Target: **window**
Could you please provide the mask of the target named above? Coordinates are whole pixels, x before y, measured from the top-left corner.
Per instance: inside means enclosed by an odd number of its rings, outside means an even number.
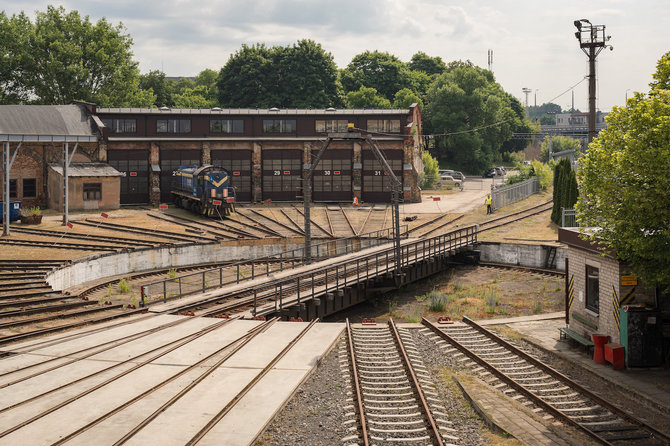
[[[32,178],[30,179],[23,179],[23,184],[22,182],[23,190],[23,198],[34,198],[37,196],[36,179]]]
[[[296,129],[296,120],[281,120],[263,120],[263,133],[295,133]]]
[[[109,128],[111,133],[136,133],[136,119],[102,119],[102,122]]]
[[[191,125],[190,120],[186,119],[169,119],[165,120],[157,120],[157,133],[190,133],[191,129]]]
[[[83,199],[86,201],[101,201],[101,183],[94,183],[90,184],[83,184]]]
[[[586,308],[593,311],[597,313],[599,310],[599,269],[588,265],[586,267]]]
[[[233,120],[217,119],[215,120],[210,120],[210,133],[243,133],[243,120]]]
[[[347,127],[348,121],[346,120],[316,120],[315,131],[319,133],[332,132],[345,132],[349,129]]]
[[[14,199],[18,198],[17,191],[17,180],[15,179],[10,179],[10,199]]]
[[[400,133],[400,120],[387,120],[382,119],[378,120],[367,120],[367,130],[371,132],[379,132]]]

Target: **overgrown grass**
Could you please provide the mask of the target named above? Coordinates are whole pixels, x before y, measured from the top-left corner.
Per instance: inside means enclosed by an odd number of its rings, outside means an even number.
[[[170,279],[174,279],[176,277],[177,273],[176,269],[174,268],[170,268],[168,272],[168,276]]]
[[[117,290],[122,294],[125,294],[131,291],[131,288],[125,278],[122,278],[119,282],[117,286]]]
[[[430,299],[429,310],[432,312],[444,312],[446,309],[446,304],[448,297],[444,294],[434,290],[429,294],[431,294]]]

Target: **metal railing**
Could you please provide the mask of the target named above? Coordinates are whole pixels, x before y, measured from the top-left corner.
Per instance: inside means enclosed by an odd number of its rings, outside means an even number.
[[[152,303],[162,302],[209,290],[250,280],[279,271],[283,271],[288,265],[292,268],[303,264],[304,246],[262,258],[242,261],[200,271],[159,280],[145,284],[141,288],[140,308]],[[369,248],[393,240],[394,233],[391,227],[354,236],[327,241],[311,246],[312,258],[318,260],[339,256]],[[408,225],[401,225],[400,238],[408,238]]]
[[[259,285],[248,290],[254,294],[253,307],[253,315],[258,314],[258,308],[257,296],[262,292],[267,292],[269,288],[274,288],[274,311],[280,311],[285,307],[299,305],[306,300],[336,292],[343,288],[396,272],[396,266],[393,247],[383,251],[326,266],[268,284]],[[469,247],[477,243],[478,225],[474,225],[430,238],[411,242],[401,246],[401,269],[420,262],[440,256],[447,256],[454,253],[460,248]]]
[[[561,207],[561,227],[579,227],[576,219],[576,213],[575,209],[568,209]]]
[[[539,191],[539,182],[536,176],[522,182],[509,185],[492,186],[491,190],[492,206],[494,210],[520,201]]]

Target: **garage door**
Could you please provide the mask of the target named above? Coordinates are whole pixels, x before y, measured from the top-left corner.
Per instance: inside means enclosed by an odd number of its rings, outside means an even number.
[[[200,166],[200,149],[160,149],[160,161],[161,175],[160,173],[161,202],[165,203],[172,202],[172,197],[170,192],[172,188],[175,178],[174,174],[180,166],[184,166],[195,165]]]
[[[363,159],[362,200],[366,202],[381,203],[390,203],[392,200],[392,181],[390,175],[385,174],[381,165],[371,150],[364,150],[362,154]],[[402,183],[403,165],[403,154],[402,150],[384,150],[383,153],[395,175]]]
[[[323,154],[322,158],[316,167],[312,179],[313,201],[349,201],[353,199],[352,188],[352,168],[353,150],[335,150],[327,149]],[[318,151],[312,151],[312,160],[316,157]]]
[[[144,204],[149,203],[149,150],[109,150],[107,153],[108,159],[108,163],[117,170],[125,175],[120,182],[120,204]]]
[[[236,201],[241,202],[251,202],[252,198],[251,183],[252,161],[251,163],[252,150],[234,150],[212,150],[211,153],[212,164],[226,169],[232,174],[232,184],[235,189]]]
[[[276,150],[264,150],[262,154],[263,196],[264,200],[270,199],[274,201],[297,201],[297,196],[302,194],[302,151],[298,150],[288,150],[278,149]]]

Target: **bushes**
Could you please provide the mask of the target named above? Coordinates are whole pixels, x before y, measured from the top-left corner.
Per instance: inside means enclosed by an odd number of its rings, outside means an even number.
[[[532,161],[531,165],[520,165],[518,174],[510,175],[507,178],[507,184],[513,184],[521,182],[536,176],[538,179],[540,190],[546,190],[552,182],[552,173],[550,167],[547,165],[538,161]]]
[[[438,179],[438,175],[439,165],[437,159],[432,156],[426,149],[422,153],[422,161],[424,165],[423,178],[422,176],[421,189],[430,189],[434,188],[436,184]]]

